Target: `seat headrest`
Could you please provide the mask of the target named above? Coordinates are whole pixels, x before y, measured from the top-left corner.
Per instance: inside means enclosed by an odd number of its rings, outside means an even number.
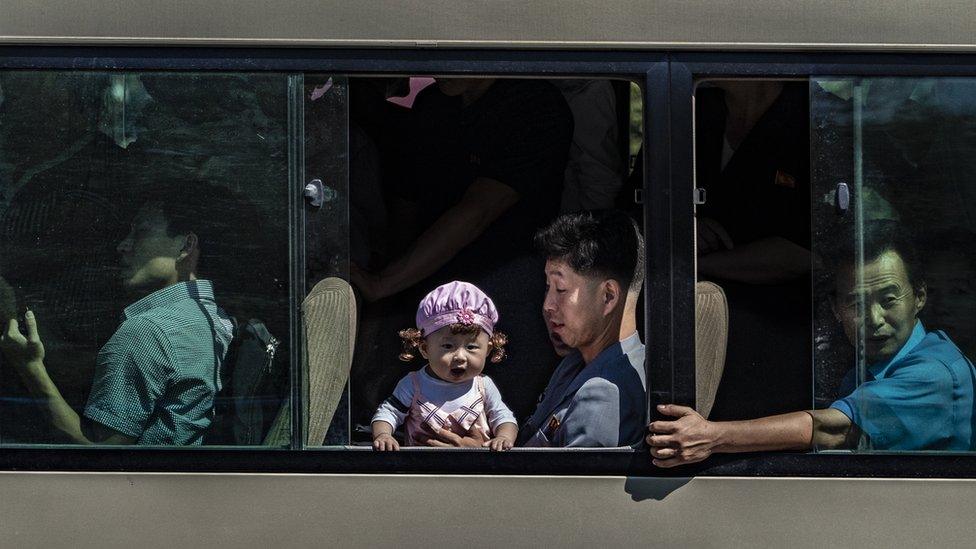
[[[729,314],[726,297],[722,289],[712,282],[703,281],[696,283],[696,327],[695,331],[696,395],[696,409],[704,417],[708,417],[712,408],[724,368],[728,335]]]

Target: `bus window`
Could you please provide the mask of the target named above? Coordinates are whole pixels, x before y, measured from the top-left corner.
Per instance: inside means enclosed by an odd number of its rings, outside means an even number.
[[[3,335],[0,379],[0,444],[88,443],[188,446],[204,444],[259,445],[289,393],[289,167],[288,76],[277,74],[51,71],[9,71],[0,73],[0,252]]]
[[[698,405],[712,419],[763,419],[778,432],[762,431],[757,422],[738,426],[759,438],[739,450],[759,448],[877,451],[972,451],[974,383],[972,320],[976,301],[971,290],[973,226],[966,175],[972,161],[974,80],[953,78],[815,78],[805,82],[766,80],[705,81],[696,91],[696,177],[707,198],[697,209],[698,276],[718,286],[699,286],[699,309],[707,309],[707,301],[724,292],[728,306],[728,346],[724,361],[716,349],[698,346]],[[711,317],[698,318],[699,328],[715,323],[715,306]],[[699,340],[710,335],[699,329]]]
[[[544,261],[532,247],[533,234],[561,213],[612,208],[634,196],[627,176],[633,142],[639,144],[630,127],[632,90],[629,82],[612,80],[479,78],[403,76],[350,78],[350,226],[351,282],[361,297],[356,345],[350,376],[350,442],[369,445],[378,408],[407,409],[415,399],[401,395],[417,391],[410,380],[429,374],[419,353],[403,349],[399,331],[417,327],[418,303],[434,288],[458,279],[473,284],[492,300],[499,314],[498,329],[508,334],[504,362],[485,364],[485,372],[518,422],[533,412],[564,350],[552,343],[541,313],[545,290]],[[325,445],[346,443],[330,434]],[[401,444],[400,420],[390,419],[395,425]],[[414,356],[408,364],[397,357]]]
[[[976,80],[969,78],[821,78],[811,81],[811,119],[821,133],[815,155],[821,163],[815,195],[822,204],[817,229],[839,245],[824,248],[825,271],[820,292],[830,297],[831,317],[843,329],[818,333],[818,378],[831,383],[819,393],[835,392],[828,406],[842,412],[856,428],[854,446],[859,451],[972,451],[973,385],[976,374],[970,361],[976,347],[973,327],[976,304],[972,286],[974,247],[973,185],[969,181],[976,144]],[[837,211],[837,192],[849,193],[852,199],[846,211]]]

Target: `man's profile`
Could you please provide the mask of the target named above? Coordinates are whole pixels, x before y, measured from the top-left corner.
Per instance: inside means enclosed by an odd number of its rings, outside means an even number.
[[[230,318],[216,304],[211,281],[198,278],[199,266],[216,273],[213,249],[230,235],[209,220],[227,216],[218,211],[232,206],[223,189],[206,184],[172,186],[154,189],[134,218],[129,234],[118,244],[121,287],[131,304],[125,308],[119,328],[100,350],[88,402],[81,417],[67,404],[44,366],[45,350],[38,334],[38,320],[30,310],[24,315],[26,334],[22,334],[17,319],[9,319],[0,338],[0,346],[7,361],[17,370],[29,390],[42,404],[55,431],[74,443],[170,445],[199,445],[212,420],[214,396],[219,389],[219,372],[233,334]]]
[[[866,366],[865,381],[856,387],[854,370],[846,377],[840,398],[827,409],[791,413],[746,421],[708,422],[690,408],[666,404],[658,410],[678,420],[651,422],[647,438],[655,464],[665,467],[700,461],[714,452],[735,452],[843,447],[852,445],[862,433],[875,449],[965,451],[973,449],[974,384],[976,369],[942,330],[927,331],[917,317],[925,305],[927,295],[923,267],[909,235],[894,222],[878,221],[864,225],[863,264],[858,266],[852,249],[842,253],[836,267],[835,293],[832,299],[834,313],[852,344],[862,339]]]
[[[542,310],[554,349],[565,357],[553,373],[534,413],[524,426],[522,444],[526,446],[590,447],[625,446],[639,441],[644,421],[646,401],[644,370],[644,349],[637,332],[636,316],[637,304],[644,277],[644,244],[636,224],[622,212],[564,214],[536,235],[536,244],[547,260],[545,267],[547,290]]]

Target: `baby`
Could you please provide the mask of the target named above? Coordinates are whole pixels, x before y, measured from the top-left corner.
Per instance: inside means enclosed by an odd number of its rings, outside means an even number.
[[[416,314],[417,329],[400,330],[399,334],[404,342],[400,360],[411,361],[416,349],[429,363],[421,370],[412,372],[399,381],[392,395],[382,403],[372,419],[373,449],[383,451],[399,450],[399,445],[392,435],[398,425],[405,423],[407,445],[449,445],[438,440],[436,434],[442,429],[463,437],[485,438],[483,445],[497,451],[511,449],[518,431],[513,412],[504,404],[497,388],[490,378],[482,374],[486,361],[499,362],[505,355],[506,335],[493,329],[499,315],[492,300],[476,286],[467,282],[455,281],[436,288],[421,301]]]

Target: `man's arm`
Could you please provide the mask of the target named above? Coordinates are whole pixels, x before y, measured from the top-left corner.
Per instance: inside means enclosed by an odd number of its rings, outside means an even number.
[[[352,276],[357,286],[367,299],[374,300],[398,293],[434,273],[479,236],[500,216],[519,200],[519,194],[510,187],[501,182],[480,176],[473,182],[459,202],[449,209],[426,230],[421,235],[403,256],[388,266],[378,276],[360,271],[353,271]]]
[[[698,272],[706,276],[713,277],[753,284],[776,284],[795,279],[811,271],[811,254],[808,250],[782,237],[768,237],[729,249],[723,249],[698,257]]]
[[[32,396],[41,400],[54,428],[74,443],[83,444],[133,444],[135,439],[94,422],[83,421],[77,413],[67,403],[49,375],[43,362],[44,356],[44,348],[39,336],[36,319],[32,311],[25,313],[26,337],[20,333],[19,326],[15,319],[10,320],[2,341],[4,354],[14,365]]]
[[[852,423],[843,413],[835,409],[818,410],[797,412],[744,421],[714,422],[708,421],[691,408],[674,405],[660,405],[657,410],[665,415],[678,418],[673,421],[654,421],[648,427],[650,434],[645,438],[651,449],[654,464],[660,467],[670,467],[702,461],[715,452],[727,453],[809,449],[814,446],[829,448],[840,447],[848,441],[852,432]]]

